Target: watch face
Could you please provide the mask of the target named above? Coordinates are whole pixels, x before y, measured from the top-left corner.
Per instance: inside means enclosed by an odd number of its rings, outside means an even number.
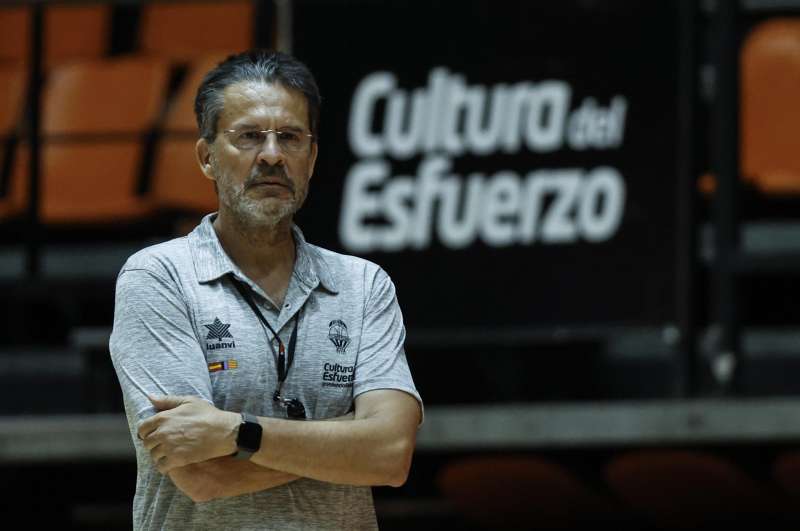
[[[247,419],[240,425],[237,438],[237,446],[242,449],[252,452],[256,452],[260,448],[262,432],[262,427],[256,420]],[[255,417],[250,418],[255,419]]]

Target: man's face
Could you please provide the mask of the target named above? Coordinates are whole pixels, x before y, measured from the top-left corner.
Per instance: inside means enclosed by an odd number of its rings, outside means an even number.
[[[279,84],[247,81],[228,86],[223,93],[223,109],[218,119],[216,140],[210,145],[202,138],[197,145],[198,157],[205,175],[217,183],[220,211],[230,215],[244,225],[271,228],[294,214],[304,202],[317,155],[317,144],[313,142],[299,153],[282,149],[275,134],[269,134],[263,144],[253,148],[243,149],[235,145],[234,135],[224,133],[229,130],[289,130],[304,134],[309,133],[307,101],[303,94]]]

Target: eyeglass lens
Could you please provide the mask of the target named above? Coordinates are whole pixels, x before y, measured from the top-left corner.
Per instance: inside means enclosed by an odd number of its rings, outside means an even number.
[[[282,150],[292,152],[304,150],[308,147],[311,139],[309,135],[293,131],[271,130],[244,130],[240,131],[232,131],[233,137],[233,142],[236,147],[242,149],[253,149],[263,145],[267,141],[269,133],[275,133],[278,145]]]

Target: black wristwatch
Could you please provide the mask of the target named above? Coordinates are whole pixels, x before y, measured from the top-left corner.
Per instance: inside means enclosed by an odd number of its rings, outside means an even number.
[[[237,437],[237,444],[238,450],[234,457],[238,459],[248,460],[253,454],[259,450],[261,444],[262,432],[262,427],[258,422],[257,417],[249,413],[241,412],[242,421],[239,427]]]

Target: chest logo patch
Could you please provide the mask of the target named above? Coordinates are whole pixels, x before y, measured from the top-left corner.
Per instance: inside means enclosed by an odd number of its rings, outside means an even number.
[[[336,319],[338,320],[332,320],[329,324],[329,329],[328,338],[333,343],[336,348],[337,353],[344,353],[350,341],[346,324],[342,320]]]
[[[222,323],[219,318],[216,318],[212,324],[204,324],[203,326],[209,330],[205,340],[216,340],[216,342],[211,342],[207,343],[207,350],[213,350],[225,348],[235,348],[235,342],[233,337],[229,330],[231,325],[229,324]],[[226,338],[231,338],[230,342],[223,341]]]

